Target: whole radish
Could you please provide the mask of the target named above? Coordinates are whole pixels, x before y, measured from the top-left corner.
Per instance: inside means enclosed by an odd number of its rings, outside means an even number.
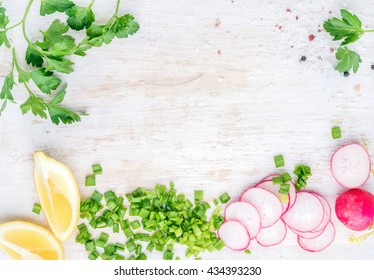
[[[336,214],[339,220],[347,227],[353,230],[358,231],[362,231],[367,229],[374,224],[374,195],[371,193],[362,189],[359,189],[351,189],[338,196],[336,200],[335,209]]]

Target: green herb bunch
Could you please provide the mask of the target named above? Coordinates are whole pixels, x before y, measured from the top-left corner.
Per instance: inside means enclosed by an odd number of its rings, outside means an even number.
[[[68,0],[41,0],[40,15],[44,16],[59,12],[67,15],[66,23],[56,19],[46,30],[42,31],[42,39],[33,42],[28,36],[26,30],[26,20],[34,0],[30,0],[21,21],[9,27],[10,21],[5,9],[0,1],[0,48],[3,44],[6,48],[12,48],[9,38],[7,32],[12,29],[21,26],[24,38],[28,44],[25,56],[25,60],[30,67],[22,68],[16,58],[16,49],[12,49],[12,67],[10,72],[6,77],[0,93],[2,104],[0,108],[0,115],[5,110],[8,103],[15,103],[12,90],[16,83],[14,74],[18,73],[18,83],[24,86],[29,95],[26,101],[19,106],[23,114],[30,112],[46,120],[49,115],[52,122],[57,125],[61,123],[68,124],[80,121],[83,113],[76,112],[61,105],[65,97],[67,85],[63,83],[56,73],[69,74],[73,72],[73,62],[68,58],[74,55],[85,56],[88,50],[93,47],[100,47],[104,44],[110,44],[114,38],[126,38],[138,31],[139,26],[132,15],[128,14],[120,16],[119,11],[120,0],[117,0],[115,12],[106,24],[100,24],[95,21],[95,15],[92,10],[95,0],[86,7],[81,7]],[[79,42],[72,36],[66,33],[71,30],[85,32],[85,38]],[[34,83],[41,92],[35,93],[30,89],[29,83]]]
[[[346,46],[360,39],[365,33],[374,32],[374,30],[370,30],[362,29],[362,23],[360,19],[355,15],[344,9],[341,9],[341,15],[342,19],[334,18],[329,19],[325,22],[323,26],[326,31],[332,36],[334,41],[338,41],[343,40],[340,46],[337,50],[336,55],[337,60],[339,61],[335,69],[342,73],[350,71],[352,68],[354,73],[358,71],[360,64],[362,61],[360,55],[356,52],[351,50]]]

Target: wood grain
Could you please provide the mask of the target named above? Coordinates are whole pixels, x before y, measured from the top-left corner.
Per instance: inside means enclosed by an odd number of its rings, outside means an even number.
[[[148,187],[173,180],[178,190],[192,196],[194,189],[203,188],[209,201],[226,190],[235,200],[245,187],[252,185],[267,175],[274,173],[273,155],[282,153],[286,160],[286,170],[292,172],[296,163],[309,163],[313,172],[308,188],[325,195],[333,207],[335,197],[345,190],[332,179],[329,169],[329,158],[339,145],[352,141],[369,141],[369,152],[374,153],[373,143],[374,73],[369,67],[373,61],[372,48],[374,36],[367,35],[353,47],[362,55],[363,62],[358,74],[345,78],[334,70],[335,59],[329,50],[338,46],[325,32],[318,32],[323,21],[332,15],[337,15],[342,6],[341,1],[264,1],[210,0],[172,1],[130,0],[123,3],[121,11],[134,14],[142,27],[137,34],[126,40],[115,40],[111,45],[91,50],[87,57],[75,58],[75,73],[62,78],[69,84],[66,104],[72,108],[85,110],[89,115],[79,124],[58,127],[29,115],[22,116],[18,107],[26,95],[20,86],[14,91],[18,105],[10,105],[0,118],[0,178],[0,222],[18,219],[34,221],[46,225],[43,215],[37,216],[30,211],[37,200],[32,181],[32,152],[42,150],[68,165],[76,176],[83,198],[92,190],[84,188],[84,178],[93,163],[101,162],[105,173],[97,179],[101,190],[113,189],[120,193],[126,193],[138,186]],[[225,251],[218,253],[203,255],[204,259],[374,259],[374,239],[368,240],[361,246],[349,244],[347,240],[352,233],[341,225],[334,215],[333,220],[337,228],[337,235],[333,244],[323,252],[313,254],[303,251],[298,247],[295,234],[289,233],[283,244],[270,248],[262,248],[253,242],[251,246],[252,255]],[[374,1],[345,1],[345,7],[358,14],[365,24],[374,25],[372,17]],[[28,27],[29,36],[34,39],[41,37],[37,31],[53,20],[55,16],[39,17],[37,2],[31,12]],[[27,1],[3,0],[13,23],[21,18]],[[67,259],[86,259],[83,246],[75,244],[73,238],[64,244]],[[115,1],[97,1],[94,7],[100,21],[111,15]],[[2,47],[0,51],[0,85],[10,69],[10,51]],[[17,30],[9,34],[21,62],[25,45]],[[332,141],[329,130],[335,125],[341,125],[344,139]],[[374,183],[372,177],[364,188],[374,191]],[[299,59],[303,54],[308,58],[302,64]],[[314,41],[308,41],[310,33],[316,36]],[[161,258],[156,254],[151,258]]]

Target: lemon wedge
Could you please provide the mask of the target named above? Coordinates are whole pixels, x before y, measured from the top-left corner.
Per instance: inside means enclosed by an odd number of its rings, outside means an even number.
[[[34,182],[41,206],[54,235],[61,241],[66,241],[72,234],[77,227],[80,210],[80,197],[77,183],[72,173],[67,166],[53,159],[48,157],[42,152],[36,152],[34,155]]]
[[[4,251],[7,255],[16,260],[60,260],[64,258],[64,252],[61,244],[51,232],[40,226],[31,223],[19,221],[5,223],[0,225],[0,249]]]

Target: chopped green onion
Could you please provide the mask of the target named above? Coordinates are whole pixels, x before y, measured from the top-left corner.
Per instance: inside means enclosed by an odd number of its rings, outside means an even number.
[[[138,244],[136,247],[136,255],[140,256],[138,255],[140,255],[142,250],[142,246]]]
[[[136,251],[136,246],[135,242],[131,239],[129,239],[125,244],[127,249],[130,253]]]
[[[139,221],[136,220],[130,223],[132,228],[135,230],[136,229],[137,229],[141,227],[141,223],[140,225]]]
[[[96,180],[95,175],[87,175],[86,178],[85,182],[85,186],[95,186],[96,184]]]
[[[90,240],[86,242],[85,245],[86,251],[94,251],[96,248],[95,244],[93,240]]]
[[[286,183],[282,184],[281,185],[281,186],[279,190],[279,193],[284,194],[288,194],[289,192],[290,184],[284,184]]]
[[[100,203],[103,197],[103,195],[97,191],[95,190],[93,194],[91,195],[91,199],[97,202],[98,203]]]
[[[284,183],[286,183],[292,180],[292,179],[291,175],[287,172],[283,173],[281,176],[283,184]]]
[[[119,233],[119,225],[120,224],[117,223],[113,224],[113,233]]]
[[[214,206],[217,206],[219,204],[219,200],[218,199],[214,199],[213,204],[214,202]]]
[[[117,254],[113,254],[115,255],[115,260],[125,260],[125,257],[121,255]]]
[[[153,251],[155,248],[155,244],[151,243],[149,243],[146,249],[150,252],[154,252]]]
[[[203,190],[195,190],[194,193],[194,200],[197,201],[202,201],[203,199],[204,194]]]
[[[282,167],[285,166],[284,158],[283,155],[278,155],[274,156],[274,161],[276,168]]]
[[[122,253],[125,249],[125,246],[123,244],[119,243],[115,243],[115,247],[117,251],[122,251]]]
[[[115,244],[109,244],[104,248],[104,252],[109,255],[110,255],[116,252],[116,248]]]
[[[298,178],[295,184],[295,187],[298,192],[299,190],[300,192],[301,188],[305,188],[307,184],[308,177],[312,175],[310,167],[305,165],[300,165],[295,167],[294,174],[298,176]]]
[[[339,127],[333,127],[331,130],[331,134],[333,139],[338,139],[342,137],[341,130],[341,128]]]
[[[109,235],[106,233],[101,233],[99,239],[100,240],[104,242],[107,242],[109,238]]]
[[[135,259],[138,260],[147,260],[147,256],[143,253],[142,253]]]
[[[272,179],[272,183],[275,184],[282,184],[283,182],[283,180],[281,176],[277,177],[273,177]]]
[[[99,164],[95,164],[93,165],[92,166],[93,174],[96,175],[102,174],[103,170],[102,171],[102,166]]]
[[[174,253],[172,251],[166,250],[165,252],[164,250],[163,259],[166,260],[172,260],[174,256]]]
[[[251,254],[251,251],[248,249],[243,252],[246,254]]]
[[[33,212],[39,215],[41,211],[41,205],[37,203],[34,203],[32,211]]]
[[[88,257],[88,259],[92,260],[96,260],[99,256],[99,253],[95,251],[93,252],[91,252]]]
[[[219,201],[223,204],[227,203],[230,199],[230,196],[226,193],[225,193],[220,196],[219,197]]]

